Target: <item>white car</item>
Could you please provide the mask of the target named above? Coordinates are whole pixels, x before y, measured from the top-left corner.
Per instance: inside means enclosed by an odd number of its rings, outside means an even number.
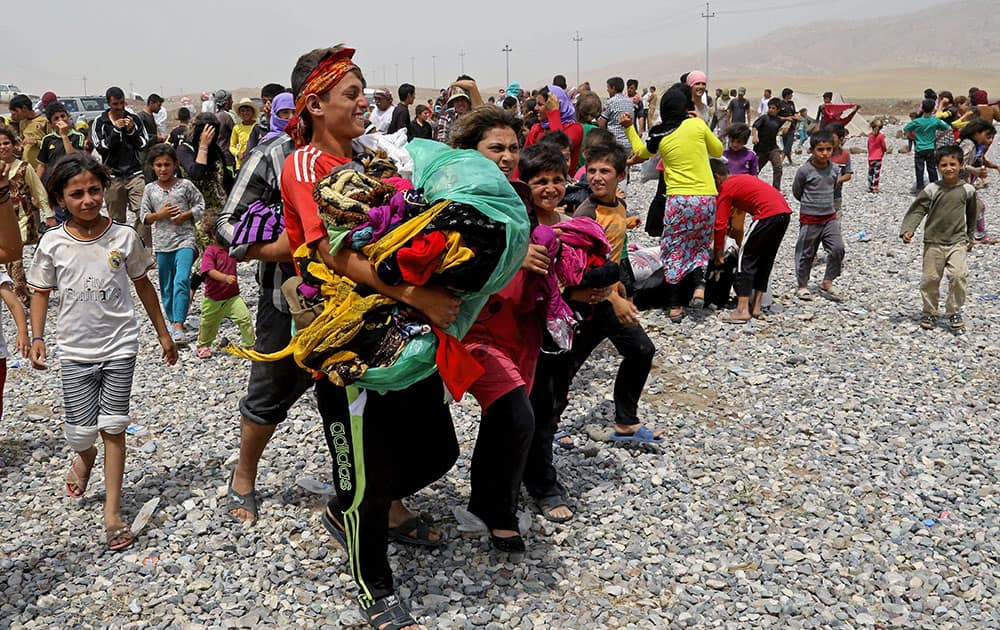
[[[0,101],[8,101],[16,95],[20,93],[20,89],[16,85],[12,84],[0,84]]]

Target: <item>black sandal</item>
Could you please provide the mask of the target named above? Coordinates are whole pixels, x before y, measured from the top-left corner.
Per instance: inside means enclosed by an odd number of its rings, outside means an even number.
[[[565,498],[560,495],[553,495],[546,497],[536,499],[536,503],[539,510],[543,517],[547,520],[554,523],[564,523],[572,519],[574,515],[572,514],[568,517],[555,517],[551,515],[552,510],[558,507],[565,507],[570,510],[568,503]]]
[[[258,506],[256,498],[255,491],[245,494],[241,494],[234,490],[232,486],[235,473],[234,469],[229,481],[227,492],[227,502],[226,511],[236,522],[253,524],[257,522],[258,518]],[[238,509],[242,509],[251,514],[253,518],[249,521],[243,521],[231,513]]]
[[[395,594],[391,594],[375,601],[373,605],[366,608],[362,606],[361,611],[366,617],[372,628],[379,630],[400,630],[412,625],[418,625],[408,610]]]
[[[342,525],[335,520],[330,514],[329,508],[326,508],[321,516],[321,522],[330,535],[337,541],[345,552],[348,552],[348,547],[346,533]]]
[[[443,534],[437,541],[430,539],[430,531],[434,524],[433,520],[424,515],[418,515],[409,519],[396,527],[390,527],[388,530],[388,537],[390,541],[406,544],[418,546],[435,548],[440,546],[444,540]],[[410,534],[414,531],[414,535]]]

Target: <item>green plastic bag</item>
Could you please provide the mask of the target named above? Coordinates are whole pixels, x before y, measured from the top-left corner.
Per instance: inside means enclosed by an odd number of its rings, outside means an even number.
[[[439,142],[417,139],[405,146],[414,161],[414,186],[423,190],[425,199],[431,203],[446,199],[472,206],[491,219],[506,224],[506,247],[495,270],[480,292],[461,294],[462,301],[457,318],[447,332],[460,339],[469,331],[489,297],[507,285],[521,266],[527,251],[530,229],[527,211],[522,201],[496,164],[475,150],[454,150]],[[402,390],[430,376],[436,369],[435,359],[437,341],[433,333],[410,340],[393,366],[369,368],[355,386],[382,392]]]

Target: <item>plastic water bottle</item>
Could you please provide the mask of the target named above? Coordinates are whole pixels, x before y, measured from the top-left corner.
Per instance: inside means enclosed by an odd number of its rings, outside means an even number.
[[[28,367],[30,366],[30,361],[26,359],[22,358],[18,358],[8,363],[8,368],[14,369]]]

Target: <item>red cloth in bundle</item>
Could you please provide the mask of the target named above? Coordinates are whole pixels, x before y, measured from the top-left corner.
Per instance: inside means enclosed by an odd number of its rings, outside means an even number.
[[[437,338],[438,342],[435,360],[441,378],[454,400],[459,401],[472,384],[485,374],[485,370],[459,340],[435,326],[431,327]]]
[[[438,231],[425,234],[421,234],[413,238],[408,246],[401,248],[397,251],[396,257],[403,281],[416,286],[422,286],[427,283],[440,264],[447,242],[443,233]]]

